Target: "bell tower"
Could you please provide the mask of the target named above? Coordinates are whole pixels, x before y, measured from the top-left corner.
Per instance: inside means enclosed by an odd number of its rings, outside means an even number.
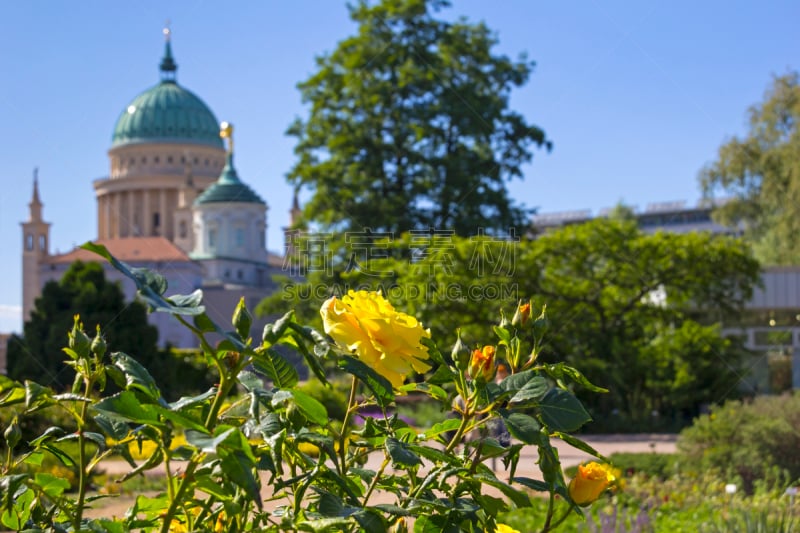
[[[40,199],[38,185],[38,167],[34,171],[32,199],[29,204],[29,220],[21,223],[22,229],[22,264],[23,274],[22,278],[23,292],[22,298],[23,312],[23,321],[27,321],[34,307],[35,300],[41,292],[40,275],[40,267],[49,255],[49,235],[50,223],[44,221],[42,215],[43,204]]]

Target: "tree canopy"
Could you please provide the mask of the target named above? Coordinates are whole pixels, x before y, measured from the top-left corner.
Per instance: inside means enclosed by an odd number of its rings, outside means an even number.
[[[8,374],[12,379],[21,380],[29,379],[59,390],[72,384],[74,373],[64,362],[67,357],[61,349],[67,345],[67,332],[72,329],[74,315],[78,314],[87,331],[93,335],[98,324],[110,350],[124,352],[146,365],[155,378],[171,398],[187,392],[200,390],[209,385],[202,372],[198,372],[187,354],[173,354],[157,347],[158,333],[156,328],[148,323],[146,307],[138,302],[126,302],[120,285],[106,279],[103,267],[99,263],[78,261],[72,264],[60,280],[46,283],[29,319],[23,326],[23,337],[11,336],[8,345]]]
[[[62,348],[67,345],[65,332],[72,329],[74,315],[79,314],[87,330],[94,333],[95,326],[99,325],[111,349],[145,357],[158,351],[156,344],[158,336],[157,329],[147,323],[146,310],[140,303],[126,304],[121,288],[106,279],[102,267],[96,263],[76,262],[70,266],[59,282],[49,281],[43,288],[41,296],[37,299],[30,318],[23,326],[24,339],[12,339],[9,344],[8,365],[9,376],[15,379],[31,379],[58,389],[71,385],[74,374],[63,362],[65,358]]]
[[[462,19],[452,23],[436,19],[431,13],[449,5],[445,0],[383,0],[374,4],[363,0],[350,7],[350,16],[359,26],[356,34],[339,42],[333,52],[317,58],[317,72],[298,86],[311,112],[305,120],[297,118],[287,132],[298,139],[295,149],[297,161],[287,177],[297,188],[309,188],[313,194],[303,209],[304,220],[324,229],[388,232],[398,233],[421,228],[448,228],[462,235],[474,235],[479,228],[501,231],[526,223],[526,212],[507,195],[506,180],[522,176],[521,166],[532,159],[531,145],[551,147],[543,131],[509,108],[510,90],[526,83],[534,65],[523,56],[515,61],[492,52],[498,38],[482,23],[472,24]]]
[[[742,226],[749,241],[753,243],[756,255],[765,265],[800,265],[800,131],[797,126],[800,119],[800,79],[796,71],[783,76],[775,77],[762,102],[749,109],[749,131],[744,138],[733,138],[720,147],[717,160],[702,170],[700,179],[706,196],[722,195],[728,200],[715,210],[715,216],[724,224]]]
[[[473,348],[488,342],[480,334],[495,321],[499,310],[512,308],[521,299],[531,298],[537,306],[545,305],[551,325],[542,356],[547,362],[578,365],[593,383],[610,389],[610,394],[583,398],[596,414],[608,415],[615,410],[627,419],[648,420],[653,409],[666,418],[690,414],[700,403],[717,401],[736,394],[742,350],[735,340],[723,338],[718,319],[738,310],[746,302],[759,278],[759,266],[742,240],[702,233],[642,233],[635,221],[622,217],[611,220],[601,219],[552,231],[534,240],[505,240],[493,237],[461,238],[454,235],[405,234],[402,238],[375,243],[371,258],[361,249],[351,249],[332,255],[350,256],[347,269],[309,271],[304,283],[290,283],[261,305],[261,311],[278,312],[293,308],[306,318],[318,320],[320,303],[332,294],[360,288],[381,288],[396,307],[422,320],[442,350],[455,342],[453,329],[460,326],[463,341]]]

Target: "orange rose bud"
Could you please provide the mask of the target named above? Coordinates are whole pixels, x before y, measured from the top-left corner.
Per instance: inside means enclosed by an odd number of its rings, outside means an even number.
[[[495,364],[495,347],[487,345],[480,349],[476,349],[472,353],[469,364],[468,369],[469,376],[473,379],[488,382],[493,379],[496,371]]]
[[[603,465],[596,462],[590,462],[586,464],[578,466],[578,471],[575,477],[571,480],[568,488],[570,496],[574,503],[580,506],[587,506],[597,500],[600,496],[615,480],[611,467],[608,465]]]
[[[531,313],[531,307],[530,303],[526,303],[518,306],[515,312],[514,316],[512,320],[512,325],[520,325],[524,326],[530,319]]]

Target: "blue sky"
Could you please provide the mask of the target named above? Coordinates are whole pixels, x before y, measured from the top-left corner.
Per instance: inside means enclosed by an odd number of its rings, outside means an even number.
[[[4,251],[0,269],[0,331],[20,331],[21,221],[26,220],[34,167],[38,167],[45,218],[52,223],[50,251],[65,251],[96,236],[96,209],[91,181],[108,174],[107,152],[117,116],[137,94],[156,83],[163,42],[161,31],[165,20],[171,20],[179,83],[201,96],[219,118],[235,124],[238,174],[268,201],[268,248],[280,252],[283,243],[281,227],[287,224],[291,193],[284,176],[293,163],[293,140],[283,135],[290,121],[306,114],[295,85],[314,71],[314,56],[333,49],[337,41],[354,32],[344,2],[326,0],[214,2],[178,1],[126,3],[93,1],[7,2],[0,5],[0,94],[2,162],[0,204],[0,241]],[[799,68],[800,44],[796,31],[799,2],[676,1],[672,2],[565,2],[457,0],[441,16],[484,20],[499,36],[497,51],[514,57],[523,50],[538,64],[528,84],[513,94],[512,106],[545,131],[554,144],[552,153],[537,152],[522,181],[509,184],[515,199],[542,212],[604,208],[621,201],[643,208],[653,202],[700,199],[696,173],[712,159],[722,141],[746,131],[746,109],[760,100],[773,75]]]

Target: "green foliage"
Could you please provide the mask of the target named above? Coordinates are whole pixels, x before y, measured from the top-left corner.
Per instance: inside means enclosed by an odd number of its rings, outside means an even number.
[[[726,224],[739,226],[753,245],[759,260],[768,265],[796,265],[800,263],[800,197],[800,160],[797,156],[800,146],[800,78],[797,72],[791,72],[783,76],[776,76],[766,93],[763,102],[749,109],[749,133],[743,138],[733,138],[720,147],[717,161],[703,169],[700,178],[706,196],[720,195],[730,199],[715,210],[714,216]]]
[[[93,331],[97,325],[102,332],[101,340],[119,351],[132,354],[145,366],[163,389],[164,396],[171,400],[206,389],[213,384],[206,371],[201,353],[168,348],[161,350],[157,347],[158,331],[147,322],[146,308],[138,302],[125,302],[123,292],[118,285],[107,280],[101,265],[97,263],[84,263],[79,261],[71,265],[59,282],[46,283],[29,321],[24,324],[24,338],[13,336],[8,343],[8,375],[17,380],[29,379],[52,387],[57,390],[64,390],[73,383],[75,372],[63,363],[65,356],[62,350],[66,332],[72,328],[74,315],[79,314],[85,325]]]
[[[362,0],[350,6],[350,17],[359,26],[356,34],[339,42],[334,51],[317,58],[317,71],[298,86],[311,112],[306,120],[297,119],[287,132],[298,139],[295,150],[298,160],[287,177],[297,187],[309,187],[314,194],[304,208],[304,220],[322,228],[397,233],[419,228],[443,228],[464,235],[475,234],[480,227],[500,232],[526,223],[525,210],[513,205],[504,181],[522,176],[521,167],[531,159],[530,145],[551,147],[543,132],[508,107],[511,89],[525,85],[534,65],[523,57],[515,61],[493,52],[498,40],[483,23],[449,22],[435,18],[432,13],[450,4],[444,0],[385,0],[373,3]]]
[[[8,348],[8,375],[17,380],[31,379],[61,390],[71,385],[75,374],[63,364],[65,333],[72,328],[74,314],[80,314],[85,324],[92,330],[99,325],[107,342],[111,343],[119,350],[133,353],[148,362],[158,359],[159,353],[156,344],[158,335],[157,330],[147,323],[146,310],[141,304],[125,302],[123,293],[118,285],[106,280],[101,264],[74,262],[59,282],[49,282],[43,287],[42,294],[36,301],[29,321],[23,325],[24,338],[15,337],[10,340]]]
[[[157,380],[140,361],[85,333],[77,316],[68,334],[65,364],[77,373],[70,392],[62,393],[31,381],[0,380],[0,412],[13,407],[20,418],[53,407],[67,413],[78,429],[72,432],[53,425],[21,447],[15,419],[4,433],[6,448],[0,473],[0,522],[5,528],[65,531],[209,531],[300,531],[408,531],[406,517],[416,517],[415,531],[493,531],[498,513],[533,505],[529,488],[546,494],[551,505],[544,512],[544,532],[581,510],[571,503],[559,507],[560,518],[554,512],[554,500],[572,501],[552,439],[557,438],[596,455],[589,445],[565,432],[577,430],[589,417],[569,389],[576,386],[599,390],[576,370],[564,365],[537,364],[535,355],[545,330],[534,320],[497,321],[497,347],[503,349],[511,375],[498,382],[469,375],[462,357],[445,356],[427,337],[419,349],[433,368],[421,381],[398,385],[379,372],[386,370],[298,322],[291,312],[266,327],[259,344],[213,322],[205,313],[200,294],[166,297],[164,279],[152,272],[133,269],[117,261],[100,245],[85,245],[108,258],[120,271],[133,278],[153,309],[169,312],[197,336],[214,387],[202,393],[168,402]],[[164,490],[151,497],[140,495],[121,519],[88,519],[85,514],[88,504],[104,497],[90,495],[94,477],[111,454],[121,455],[131,466],[120,482],[164,466]],[[394,413],[397,395],[417,394],[456,412],[457,417],[418,433]],[[335,420],[315,388],[330,385],[324,367],[335,368],[352,382],[341,421]],[[465,436],[501,419],[522,443],[508,444],[489,439],[467,444]],[[542,480],[514,477],[525,444],[537,447]],[[297,351],[323,385],[301,388],[296,371],[281,354],[285,350]],[[73,484],[41,468],[50,455],[76,476]],[[500,461],[507,470],[500,478],[486,463],[490,460]],[[392,497],[392,504],[382,505],[370,499],[377,491]],[[241,325],[248,312],[240,307],[234,312],[233,327]],[[399,353],[386,349],[384,363],[396,365]],[[134,458],[131,446],[153,450],[140,459]],[[376,470],[365,460],[372,454],[383,462]],[[479,352],[494,367],[495,350]],[[411,320],[391,310],[387,320]],[[357,413],[365,419],[359,427],[350,423]],[[503,499],[487,495],[488,488],[503,494]],[[222,339],[212,347],[209,333]],[[120,391],[106,389],[112,381]]]
[[[380,288],[389,299],[401,304],[430,328],[434,338],[455,342],[454,325],[458,325],[464,345],[471,348],[486,344],[486,332],[502,309],[511,307],[525,294],[562,319],[537,348],[545,362],[566,362],[579,368],[592,381],[612,390],[606,397],[577,391],[596,421],[591,431],[659,431],[680,429],[701,406],[736,394],[742,369],[738,365],[745,352],[739,340],[723,337],[717,321],[737,311],[748,300],[759,277],[759,266],[741,240],[706,234],[643,233],[633,220],[621,216],[611,220],[597,220],[552,231],[533,240],[514,241],[489,238],[461,238],[447,234],[409,234],[374,242],[369,250],[354,244],[330,242],[330,270],[308,270],[305,282],[288,281],[283,290],[259,304],[260,313],[277,313],[293,309],[305,320],[318,324],[320,303],[334,294],[343,295],[349,288]],[[537,327],[547,326],[544,317]]]
[[[710,414],[698,417],[692,426],[682,432],[678,441],[684,469],[691,471],[713,470],[740,478],[746,492],[751,493],[759,483],[780,483],[783,477],[781,471],[790,480],[800,479],[800,435],[797,430],[800,425],[800,394],[758,397],[750,402],[731,401],[720,407],[714,407]]]

